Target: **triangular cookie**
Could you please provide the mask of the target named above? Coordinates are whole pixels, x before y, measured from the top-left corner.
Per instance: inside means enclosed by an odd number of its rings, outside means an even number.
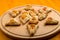
[[[40,12],[38,15],[38,18],[40,21],[45,19],[48,15],[44,13],[41,14]]]
[[[8,26],[19,26],[21,24],[17,22],[13,19],[12,19],[5,25]]]
[[[48,13],[52,12],[50,11],[52,10],[45,7],[43,7],[43,8],[38,10],[39,14],[38,12],[38,17],[40,21],[44,20],[48,15]]]
[[[34,24],[29,24],[27,27],[28,33],[29,31],[30,36],[34,36],[34,35],[36,32],[38,28],[38,26]]]
[[[18,14],[20,14],[21,11],[17,10],[13,10],[13,11],[9,13],[14,19]]]
[[[53,19],[50,17],[46,20],[45,25],[57,25],[58,23],[58,21],[54,19]]]
[[[37,24],[39,20],[38,21],[38,16],[33,16],[29,21],[30,24]]]

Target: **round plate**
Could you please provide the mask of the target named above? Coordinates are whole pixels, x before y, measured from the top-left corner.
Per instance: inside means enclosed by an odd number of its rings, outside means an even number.
[[[58,12],[55,10],[49,7],[46,8],[53,10],[51,11],[53,12],[50,12],[47,17],[47,18],[41,21],[39,21],[38,26],[39,24],[39,29],[38,27],[37,31],[33,37],[30,37],[28,33],[25,25],[15,27],[11,26],[12,27],[7,27],[5,26],[6,22],[8,22],[11,18],[9,14],[8,13],[13,10],[19,10],[25,8],[27,6],[19,6],[21,7],[17,7],[9,10],[2,15],[4,16],[1,16],[0,21],[0,26],[2,27],[0,27],[2,31],[11,36],[21,38],[40,38],[48,36],[53,34],[57,32],[58,30],[59,32],[60,27],[60,16],[59,12]],[[56,25],[49,25],[51,26],[47,25],[49,26],[44,26],[44,24],[45,22],[48,17],[52,17],[54,19],[59,21],[59,23]],[[33,7],[36,11],[37,10],[43,7],[47,7],[45,6],[33,5],[32,4],[32,9]],[[18,19],[19,15],[15,18],[13,19]]]

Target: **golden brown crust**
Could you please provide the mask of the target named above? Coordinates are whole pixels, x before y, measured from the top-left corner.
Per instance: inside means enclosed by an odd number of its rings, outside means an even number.
[[[50,17],[46,20],[45,25],[57,25],[58,23],[58,21]]]

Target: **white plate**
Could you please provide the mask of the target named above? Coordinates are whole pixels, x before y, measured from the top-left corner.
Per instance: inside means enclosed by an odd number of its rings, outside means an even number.
[[[20,6],[22,7],[17,7],[9,10],[2,15],[0,19],[0,29],[8,35],[15,37],[22,38],[40,38],[48,36],[53,34],[57,32],[58,30],[59,32],[60,26],[60,16],[59,12],[58,12],[55,10],[49,7],[46,8],[50,8],[52,11],[53,12],[49,13],[47,18],[41,21],[40,21],[38,25],[39,25],[39,27],[37,31],[33,37],[29,37],[29,34],[28,34],[25,24],[24,26],[22,25],[23,26],[13,27],[7,27],[6,28],[5,23],[9,21],[8,20],[12,19],[11,18],[8,13],[10,12],[8,11],[11,11],[15,9],[18,10],[24,8],[26,6]],[[49,26],[44,26],[44,24],[45,20],[49,17],[53,17],[51,18],[55,19],[59,21],[58,25],[54,25],[53,27],[53,25]],[[40,8],[45,7],[47,6],[32,5],[33,8],[37,10]],[[18,17],[14,18],[17,19],[17,18]]]

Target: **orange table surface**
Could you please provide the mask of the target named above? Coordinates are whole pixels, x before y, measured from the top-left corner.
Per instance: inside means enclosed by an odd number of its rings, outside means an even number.
[[[60,0],[0,0],[0,16],[6,11],[14,7],[19,6],[26,5],[27,4],[31,4],[42,5],[54,8],[55,9],[60,12]],[[11,40],[5,36],[1,31],[0,29],[0,40]],[[60,33],[51,39],[49,40],[60,40]]]

